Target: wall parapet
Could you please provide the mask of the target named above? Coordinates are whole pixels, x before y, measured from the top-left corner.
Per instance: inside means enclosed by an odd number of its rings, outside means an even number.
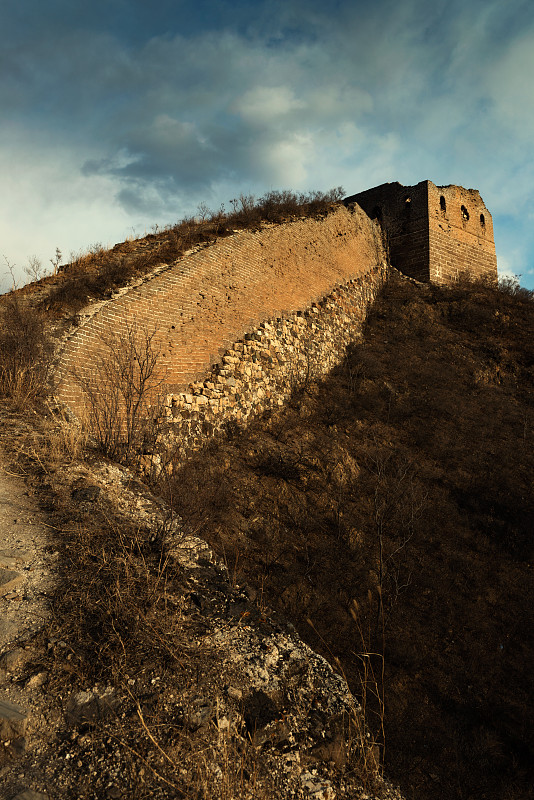
[[[231,421],[245,424],[265,411],[283,405],[293,390],[303,386],[308,381],[322,378],[343,359],[348,345],[360,337],[368,310],[390,273],[390,268],[384,261],[365,274],[338,285],[327,295],[303,310],[264,321],[254,330],[235,342],[223,355],[221,361],[213,366],[205,379],[191,383],[185,391],[166,395],[160,421],[159,446],[160,453],[173,451],[178,462],[182,462],[208,440],[221,432]]]

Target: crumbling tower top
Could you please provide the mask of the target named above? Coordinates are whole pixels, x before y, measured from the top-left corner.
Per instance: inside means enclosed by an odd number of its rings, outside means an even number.
[[[497,268],[492,219],[478,191],[453,185],[437,186],[428,179],[413,186],[404,186],[397,182],[384,184],[346,198],[344,204],[357,203],[371,218],[380,222],[388,241],[391,263],[404,273],[419,280],[446,283],[456,279],[460,273],[467,273],[473,277],[487,277],[497,281]]]

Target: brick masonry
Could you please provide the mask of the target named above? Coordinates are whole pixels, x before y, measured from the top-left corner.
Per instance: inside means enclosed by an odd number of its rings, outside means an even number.
[[[448,283],[457,278],[460,273],[466,272],[472,277],[477,278],[488,277],[497,281],[497,263],[495,249],[492,218],[477,190],[463,188],[456,186],[437,186],[427,181],[428,188],[430,280],[437,283]]]
[[[347,345],[359,336],[367,310],[389,273],[384,240],[388,243],[391,263],[413,279],[447,283],[465,271],[476,277],[497,277],[492,220],[478,192],[455,186],[438,187],[428,180],[411,187],[388,183],[348,198],[323,219],[304,219],[280,225],[266,225],[258,231],[242,231],[190,253],[126,287],[110,300],[90,306],[81,317],[81,323],[63,344],[58,371],[58,398],[78,415],[83,413],[85,398],[80,385],[95,373],[95,365],[105,359],[113,337],[122,337],[134,324],[141,333],[155,333],[153,344],[160,354],[159,377],[164,385],[158,443],[159,455],[177,448],[180,461],[232,421],[243,423],[266,409],[282,404],[291,391],[308,379],[322,376],[342,359]]]
[[[391,263],[404,273],[419,280],[446,283],[456,279],[463,272],[477,278],[486,277],[497,280],[497,270],[492,219],[478,191],[457,186],[438,186],[427,180],[413,186],[405,187],[398,183],[388,183],[349,197],[344,201],[349,207],[354,203],[359,204],[371,218],[380,222],[387,237]]]
[[[156,331],[154,344],[160,351],[161,376],[169,393],[186,389],[191,382],[203,378],[229,347],[266,320],[281,318],[299,310],[304,310],[328,295],[335,287],[369,271],[384,260],[380,230],[359,207],[349,210],[340,206],[322,219],[304,219],[280,225],[265,226],[259,231],[244,231],[200,249],[159,270],[148,279],[126,288],[119,296],[88,309],[80,324],[63,345],[58,370],[58,398],[77,414],[83,410],[84,398],[79,379],[88,379],[97,363],[105,357],[110,338],[125,332],[134,323],[141,330]]]

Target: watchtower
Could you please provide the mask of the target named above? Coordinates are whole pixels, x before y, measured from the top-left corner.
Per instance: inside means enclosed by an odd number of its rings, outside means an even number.
[[[391,264],[409,276],[425,282],[449,283],[464,271],[474,277],[487,277],[497,281],[497,268],[492,219],[478,191],[453,185],[437,186],[428,179],[413,186],[406,187],[397,182],[384,184],[344,199],[345,204],[357,203],[370,217],[380,223],[388,241]]]

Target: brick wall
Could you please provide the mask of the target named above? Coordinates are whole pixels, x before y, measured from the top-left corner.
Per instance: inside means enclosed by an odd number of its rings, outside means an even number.
[[[344,202],[348,204],[357,203],[372,218],[380,221],[386,236],[391,263],[405,274],[421,281],[429,281],[429,236],[428,213],[428,195],[426,182],[415,187],[405,187],[397,182],[384,184],[348,198]]]
[[[466,189],[456,186],[436,186],[428,181],[429,237],[430,271],[430,280],[439,283],[446,283],[457,278],[459,273],[468,272],[473,278],[488,277],[497,280],[497,264],[494,244],[492,219],[477,190]]]
[[[267,226],[256,232],[241,232],[183,257],[175,263],[159,270],[152,277],[126,289],[118,297],[90,308],[79,326],[63,345],[58,372],[58,398],[76,412],[83,408],[84,400],[76,374],[83,379],[88,377],[107,351],[106,340],[133,324],[149,332],[156,329],[155,345],[161,349],[161,376],[170,389],[177,391],[203,376],[230,346],[266,319],[275,319],[309,306],[330,293],[336,286],[365,273],[384,259],[378,228],[359,207],[350,211],[341,206],[322,220],[307,219],[276,226]]]

